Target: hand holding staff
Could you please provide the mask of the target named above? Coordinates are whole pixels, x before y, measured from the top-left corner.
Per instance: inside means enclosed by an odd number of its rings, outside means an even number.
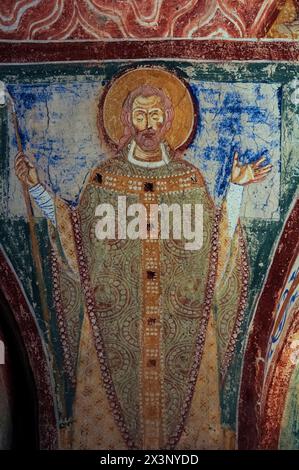
[[[36,233],[35,226],[34,216],[29,193],[27,188],[38,184],[39,181],[37,173],[35,168],[23,152],[22,144],[19,129],[18,119],[15,109],[14,102],[4,83],[0,81],[0,104],[5,105],[5,104],[10,105],[12,113],[13,122],[16,138],[18,150],[15,161],[15,171],[22,185],[23,195],[26,207],[26,210],[29,227],[33,259],[36,272],[41,304],[41,309],[43,314],[43,318],[48,328],[48,335],[49,343],[51,338],[50,315],[48,308],[46,296],[46,288],[44,280],[41,257],[39,249],[39,245]]]

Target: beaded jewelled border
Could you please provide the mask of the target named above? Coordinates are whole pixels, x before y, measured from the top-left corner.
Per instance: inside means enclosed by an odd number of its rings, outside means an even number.
[[[99,168],[92,173],[90,180],[90,183],[118,193],[134,194],[138,194],[142,195],[144,191],[144,185],[148,184],[148,176],[113,175],[109,172],[104,171]],[[155,187],[155,193],[157,194],[178,192],[204,186],[203,178],[195,168],[182,172],[181,174],[177,174],[161,177],[152,175],[151,179]]]

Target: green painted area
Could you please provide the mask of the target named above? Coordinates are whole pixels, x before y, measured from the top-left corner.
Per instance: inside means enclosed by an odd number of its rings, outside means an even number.
[[[266,83],[276,83],[285,84],[298,77],[298,65],[291,63],[258,62],[246,63],[205,62],[187,61],[157,60],[147,61],[137,61],[96,63],[90,64],[69,64],[65,63],[59,64],[15,65],[6,65],[0,67],[0,79],[9,83],[10,81],[18,83],[41,83],[50,81],[60,83],[64,81],[75,80],[80,78],[85,80],[89,77],[105,76],[108,81],[116,75],[130,68],[134,68],[139,65],[146,66],[152,65],[165,67],[173,71],[179,71],[180,75],[188,79],[191,75],[199,80],[221,82],[243,82]]]
[[[289,83],[298,76],[299,65],[284,63],[204,63],[169,61],[143,61],[143,65],[162,65],[186,78],[190,77],[200,81],[273,83],[282,84],[281,111],[282,115],[280,221],[272,221],[257,219],[247,219],[243,221],[247,238],[250,267],[250,283],[248,304],[236,355],[228,374],[223,393],[223,420],[229,427],[236,428],[236,412],[241,372],[243,351],[246,343],[246,336],[254,309],[286,218],[294,200],[299,181],[299,106],[292,103],[293,88]],[[7,142],[7,116],[3,107],[0,111],[0,169],[1,206],[0,235],[1,241],[22,283],[35,312],[42,331],[46,331],[39,306],[39,298],[34,267],[32,262],[27,223],[23,218],[11,219],[5,210],[8,191],[9,177]],[[129,67],[134,67],[138,64],[131,61],[126,63],[68,64],[53,64],[0,66],[0,79],[8,83],[43,83],[47,82],[64,83],[77,80],[83,81],[105,76],[105,84],[117,74]],[[46,282],[48,287],[48,300],[52,315],[51,327],[55,341],[54,348],[56,352],[57,370],[61,370],[61,347],[58,339],[52,297],[49,261],[49,244],[47,230],[45,221],[38,221],[38,229]],[[65,393],[68,410],[72,399],[71,385],[65,379],[62,384],[57,380],[58,395],[62,397]],[[282,437],[282,448],[286,445],[290,430],[286,429]],[[299,448],[298,428],[292,442]],[[299,370],[293,381],[298,383]],[[298,413],[298,408],[291,407],[294,413]],[[66,405],[62,404],[61,409]]]

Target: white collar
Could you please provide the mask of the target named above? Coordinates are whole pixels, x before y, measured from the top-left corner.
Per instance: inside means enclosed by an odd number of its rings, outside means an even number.
[[[128,160],[129,162],[141,167],[150,168],[158,168],[165,165],[169,163],[169,158],[164,144],[162,143],[161,142],[160,147],[162,155],[162,159],[159,161],[152,161],[154,162],[137,160],[134,156],[134,151],[136,147],[136,142],[133,140],[129,145]]]

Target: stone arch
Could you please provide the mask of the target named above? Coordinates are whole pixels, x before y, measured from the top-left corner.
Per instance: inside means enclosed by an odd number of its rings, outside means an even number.
[[[16,390],[17,395],[15,404],[22,422],[17,421],[16,425],[23,427],[23,420],[29,420],[31,436],[27,446],[34,448],[47,449],[57,449],[57,432],[55,402],[50,368],[45,346],[31,308],[22,287],[12,266],[2,249],[0,249],[0,276],[1,280],[0,301],[0,328],[7,342],[12,361],[11,366],[15,368],[14,379],[11,386],[21,389],[24,396],[20,395],[20,390]],[[21,445],[17,434],[16,437],[15,446]],[[32,420],[28,414],[30,409],[33,414]]]

